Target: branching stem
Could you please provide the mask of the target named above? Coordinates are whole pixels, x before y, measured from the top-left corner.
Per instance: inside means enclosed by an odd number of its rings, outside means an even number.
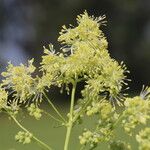
[[[48,150],[52,150],[52,148],[45,143],[40,140],[32,134],[32,138],[44,148]],[[11,114],[11,117],[14,121],[22,130],[26,132],[31,133],[30,131],[26,129],[23,125],[21,125],[17,119],[13,116]]]
[[[56,121],[61,123],[61,124],[65,123],[63,121],[55,117],[49,113],[45,111],[42,112],[44,113],[51,118]]]
[[[54,110],[63,121],[66,122],[66,121],[59,111],[58,110],[51,101],[45,93],[43,93],[49,104]]]
[[[69,111],[69,120],[67,124],[67,129],[65,141],[64,148],[64,150],[68,150],[69,143],[72,127],[74,122],[73,121],[73,112],[74,104],[75,96],[76,86],[77,82],[74,82],[73,84],[71,96],[70,113]]]

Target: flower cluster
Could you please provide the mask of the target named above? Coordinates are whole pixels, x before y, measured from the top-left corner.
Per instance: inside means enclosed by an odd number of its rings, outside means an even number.
[[[146,124],[147,120],[150,119],[150,101],[146,100],[143,100],[141,97],[137,96],[133,98],[128,98],[126,99],[124,105],[125,103],[125,109],[123,113],[124,119],[122,121],[122,126],[124,127],[125,131],[129,133],[129,134],[133,133],[131,131],[131,129],[133,129],[139,124]]]
[[[99,18],[90,17],[85,11],[85,13],[77,18],[78,23],[78,27],[70,27],[68,30],[64,25],[64,27],[58,40],[62,42],[63,44],[68,45],[70,46],[68,47],[62,47],[63,51],[67,50],[66,49],[70,51],[71,55],[70,56],[66,58],[66,65],[63,66],[63,69],[67,78],[77,76],[77,77],[85,80],[86,84],[85,88],[82,92],[83,98],[87,99],[91,98],[91,101],[97,99],[101,99],[100,94],[107,92],[107,95],[112,104],[116,103],[115,99],[119,100],[118,96],[122,88],[125,83],[124,83],[126,68],[122,62],[121,65],[109,56],[108,49],[107,51],[108,44],[106,39],[103,33],[99,28],[103,24],[103,20],[104,18],[102,17],[98,19]]]
[[[43,74],[40,80],[39,81],[38,87],[39,89],[44,87],[48,87],[48,88],[52,85],[58,85],[59,80],[58,78],[62,75],[61,72],[61,67],[64,63],[65,59],[64,59],[63,55],[59,54],[55,54],[55,49],[54,51],[53,45],[50,44],[48,49],[44,47],[44,54],[46,55],[42,56],[41,68],[41,72],[42,70]]]
[[[20,142],[18,143],[29,144],[31,142],[32,134],[28,132],[20,131],[19,131],[15,137],[16,141]]]
[[[53,85],[61,86],[63,84],[73,83],[75,79],[77,82],[82,80],[86,80],[87,86],[85,88],[90,91],[92,97],[94,98],[93,95],[97,95],[101,92],[108,91],[111,96],[115,97],[121,90],[123,83],[124,85],[125,73],[126,69],[123,64],[119,65],[115,60],[110,57],[107,49],[108,45],[107,41],[101,29],[99,29],[104,22],[104,17],[95,18],[92,16],[91,18],[85,11],[85,13],[77,17],[78,27],[71,26],[68,30],[64,25],[62,30],[58,39],[64,45],[62,48],[62,52],[56,54],[52,45],[49,45],[49,50],[44,47],[44,54],[45,54],[42,58],[41,66],[41,70],[43,73],[39,86],[43,87],[44,86],[50,87],[53,83]],[[87,96],[86,94],[82,97]]]
[[[96,40],[99,38],[100,39],[103,35],[102,31],[100,30],[99,29],[100,26],[106,22],[102,20],[106,17],[105,16],[96,18],[92,16],[91,18],[86,11],[84,14],[77,16],[77,20],[78,26],[72,29],[72,25],[70,25],[71,27],[67,29],[65,25],[64,24],[63,28],[60,33],[61,36],[57,39],[64,44],[71,45],[75,43],[75,42],[82,41],[95,41],[96,44],[100,43]],[[99,23],[100,21],[100,25]]]
[[[87,109],[86,113],[88,116],[92,116],[91,115],[99,113],[100,114],[102,119],[104,119],[108,118],[111,114],[113,109],[111,105],[110,104],[110,103],[104,101],[102,102],[92,102],[91,106],[88,106]]]
[[[129,144],[119,140],[118,141],[114,141],[110,143],[109,148],[111,150],[131,150],[131,146]]]
[[[136,135],[136,139],[139,144],[139,150],[149,150],[150,148],[150,127],[149,129],[148,127],[140,131],[138,135]]]
[[[85,145],[89,143],[90,143],[90,147],[92,148],[96,147],[100,139],[100,135],[95,132],[95,133],[88,130],[84,129],[85,130],[81,136],[79,136],[80,143],[81,145]]]
[[[25,101],[29,98],[35,93],[34,88],[34,78],[32,76],[35,70],[35,68],[32,63],[33,63],[33,59],[29,61],[28,62],[28,66],[26,66],[22,64],[19,66],[13,66],[13,64],[9,63],[8,68],[7,66],[7,71],[2,73],[2,75],[4,78],[2,82],[2,86],[3,86],[7,89],[11,89],[13,93],[13,95],[16,99],[20,99],[20,102],[27,102]]]
[[[113,134],[113,128],[115,123],[118,119],[119,115],[115,112],[115,110],[112,106],[111,104],[106,101],[102,100],[104,101],[98,102],[92,102],[92,105],[87,107],[86,113],[88,117],[89,116],[96,114],[97,114],[99,118],[98,119],[97,125],[95,131],[91,132],[92,131],[85,131],[82,136],[79,136],[80,142],[80,143],[84,145],[89,144],[90,144],[92,148],[92,146],[96,147],[98,143],[102,142],[103,141],[107,142],[112,138]]]
[[[78,76],[86,79],[90,89],[89,90],[93,89],[91,94],[99,94],[99,92],[109,91],[110,95],[114,95],[116,96],[120,91],[124,82],[122,81],[126,78],[124,74],[126,69],[124,65],[123,64],[119,65],[114,59],[111,59],[107,50],[108,44],[106,39],[103,33],[100,29],[101,26],[104,22],[103,18],[104,19],[105,17],[94,18],[93,15],[91,18],[85,11],[85,13],[77,17],[78,26],[73,28],[74,27],[70,27],[68,30],[64,25],[60,34],[61,34],[58,40],[69,47],[67,47],[67,50],[69,50],[72,55],[69,56],[66,60],[66,64],[64,67],[66,70],[66,74],[64,74],[68,77]],[[63,51],[65,51],[66,47],[62,47]]]
[[[29,113],[29,115],[35,117],[35,119],[39,120],[41,118],[42,114],[41,115],[42,111],[42,110],[38,108],[35,104],[32,103],[27,109]]]
[[[3,88],[0,88],[0,110],[3,108],[5,108],[7,104],[8,94]]]

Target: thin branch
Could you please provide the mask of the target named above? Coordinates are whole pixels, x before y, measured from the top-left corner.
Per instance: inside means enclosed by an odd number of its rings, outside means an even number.
[[[56,121],[62,123],[60,124],[65,123],[63,121],[55,117],[49,113],[45,111],[42,112],[44,113],[48,116]]]
[[[32,134],[32,137],[35,141],[48,150],[52,150],[52,148],[40,140]],[[22,126],[17,119],[13,116],[9,114],[14,121],[22,130],[26,132],[31,133],[31,132],[24,127],[23,128],[23,124]]]
[[[51,101],[45,93],[43,93],[49,104],[55,111],[61,119],[65,122],[67,121],[64,119],[64,118],[58,110]]]

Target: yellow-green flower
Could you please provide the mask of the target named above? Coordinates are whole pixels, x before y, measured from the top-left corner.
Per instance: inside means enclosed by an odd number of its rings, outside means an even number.
[[[144,100],[139,96],[138,96],[131,98],[127,98],[125,101],[124,106],[125,104],[125,111],[123,112],[124,114],[124,119],[122,121],[123,124],[122,124],[125,130],[126,131],[131,134],[131,129],[133,129],[139,124],[146,124],[147,120],[150,119],[150,101],[146,100]]]
[[[67,28],[64,24],[63,28],[60,33],[60,38],[59,36],[58,41],[62,42],[64,44],[71,45],[79,41],[84,41],[88,42],[88,41],[92,42],[95,41],[95,44],[98,44],[98,39],[102,39],[100,38],[103,37],[103,34],[101,30],[99,30],[99,27],[104,23],[103,19],[105,18],[104,16],[102,17],[97,18],[91,17],[85,11],[85,13],[78,16],[77,17],[77,22],[78,26],[74,28],[73,29],[71,25],[71,27],[67,29]]]
[[[20,131],[16,134],[15,139],[15,140],[19,142],[20,143],[27,144],[31,143],[32,135],[31,133],[22,131]]]
[[[42,114],[42,110],[38,108],[38,107],[33,104],[31,104],[30,107],[27,108],[28,111],[30,116],[36,117],[34,118],[38,120],[41,118]]]
[[[2,88],[0,88],[0,111],[3,107],[4,109],[7,104],[8,93]]]
[[[19,101],[21,102],[25,102],[29,97],[35,93],[34,88],[34,78],[32,76],[35,70],[35,68],[32,63],[33,63],[33,59],[29,61],[28,60],[28,65],[26,66],[22,64],[19,66],[15,66],[12,64],[10,62],[7,68],[7,71],[2,73],[2,75],[4,78],[2,82],[2,86],[5,86],[6,90],[7,89],[11,88],[14,93],[13,94],[14,97],[21,100]]]
[[[140,131],[138,135],[136,135],[136,139],[139,144],[139,150],[149,150],[150,148],[150,128],[146,127],[146,128]]]

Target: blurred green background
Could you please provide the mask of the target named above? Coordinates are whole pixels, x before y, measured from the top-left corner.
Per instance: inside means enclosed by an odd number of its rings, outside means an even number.
[[[85,9],[91,15],[99,16],[105,14],[107,18],[107,26],[102,28],[109,42],[109,50],[112,57],[119,61],[124,61],[130,71],[128,78],[132,79],[132,82],[129,82],[130,89],[132,93],[136,93],[140,91],[143,85],[149,85],[150,81],[150,66],[149,68],[150,60],[150,0],[24,0],[0,0],[0,71],[4,71],[8,61],[10,61],[15,64],[26,63],[28,59],[35,57],[36,65],[38,66],[41,60],[41,56],[43,53],[43,45],[48,45],[49,43],[53,43],[56,50],[59,50],[60,46],[57,41],[62,25],[66,24],[67,25],[71,24],[76,25],[76,21],[75,19],[78,14],[83,13]],[[24,121],[25,125],[33,130],[37,135],[41,136],[43,140],[47,142],[51,141],[53,145],[56,145],[56,149],[61,150],[64,139],[64,133],[65,131],[60,128],[51,128],[51,130],[47,131],[47,126],[50,127],[55,126],[54,121],[43,118],[41,122],[32,121],[32,119],[27,117]],[[35,144],[23,147],[23,146],[15,143],[14,139],[14,135],[18,130],[13,122],[8,120],[8,118],[4,115],[0,115],[0,150],[39,150]],[[68,96],[57,94],[58,89],[53,88],[50,92],[52,97],[56,97],[55,101],[61,108],[64,113],[69,103]],[[75,141],[72,141],[74,147],[70,150],[78,150],[77,144],[78,140],[76,135]],[[82,128],[77,128],[74,133],[74,136],[81,132]],[[102,149],[106,150],[106,144]],[[133,149],[137,149],[135,144]],[[121,137],[122,133],[123,132],[119,132]],[[91,120],[88,124],[92,124]]]
[[[42,119],[39,121],[35,120],[35,119],[28,116],[22,118],[20,115],[19,120],[27,129],[31,129],[30,130],[33,134],[56,150],[63,150],[64,143],[65,137],[65,131],[64,127],[59,127],[58,128],[59,124],[43,115]],[[27,145],[20,144],[14,140],[15,135],[20,130],[13,121],[8,119],[8,117],[4,115],[0,117],[0,150],[43,150],[37,143],[33,142],[29,143],[31,144],[25,144]],[[95,123],[97,119],[88,117],[88,120],[86,117],[83,121],[83,124],[74,127],[71,136],[69,150],[80,150],[81,146],[80,146],[78,137],[82,134],[84,128],[94,128]],[[135,140],[134,141],[135,137],[134,133],[132,137],[131,137],[124,133],[122,127],[118,126],[116,131],[115,131],[118,140],[123,140],[130,143],[132,148],[132,150],[137,150],[138,148],[138,144]],[[108,145],[109,147],[108,143],[102,143],[94,150],[109,150]],[[88,145],[84,150],[89,150],[89,149]],[[138,129],[137,131],[135,131],[137,134]]]

